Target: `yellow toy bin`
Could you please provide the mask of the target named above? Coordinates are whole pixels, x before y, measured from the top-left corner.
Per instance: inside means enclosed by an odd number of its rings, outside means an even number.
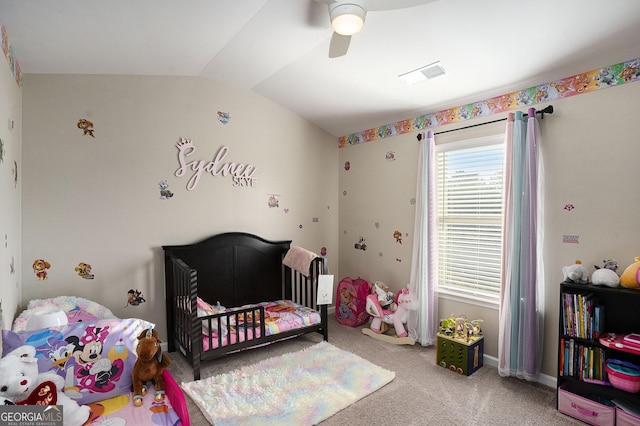
[[[463,375],[469,376],[483,366],[483,336],[474,336],[469,339],[450,336],[441,333],[437,333],[436,360],[437,364]]]

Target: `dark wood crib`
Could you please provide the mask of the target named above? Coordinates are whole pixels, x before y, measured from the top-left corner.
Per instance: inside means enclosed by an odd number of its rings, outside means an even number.
[[[163,246],[165,257],[166,311],[167,321],[167,340],[169,352],[180,351],[187,359],[193,369],[194,380],[200,379],[200,362],[215,359],[230,353],[309,333],[319,333],[328,341],[327,314],[327,305],[316,305],[318,278],[324,269],[324,258],[318,257],[311,262],[308,276],[283,265],[282,260],[291,246],[291,241],[269,241],[253,234],[238,232],[217,234],[195,244],[174,246]],[[247,305],[286,299],[318,311],[321,319],[321,323],[266,336],[264,321],[256,321],[248,326],[231,327],[248,318],[265,318],[264,306],[243,307]],[[228,309],[224,312],[199,317],[197,310],[197,297],[211,303],[219,303]],[[203,328],[218,332],[214,333],[203,333]],[[204,345],[211,349],[204,350]]]

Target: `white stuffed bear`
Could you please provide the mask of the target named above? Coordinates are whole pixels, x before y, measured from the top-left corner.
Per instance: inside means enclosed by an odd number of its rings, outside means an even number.
[[[81,406],[63,393],[64,379],[53,372],[38,373],[38,367],[35,347],[28,345],[24,345],[10,352],[0,359],[0,398],[20,404],[29,400],[29,405],[34,404],[33,398],[38,397],[32,392],[45,382],[49,381],[53,383],[55,388],[55,404],[63,406],[63,425],[68,426],[80,426],[88,419],[91,409],[87,406]],[[50,398],[54,398],[51,393]]]
[[[564,278],[564,281],[568,281],[576,283],[588,283],[589,279],[589,274],[587,268],[583,266],[581,260],[576,260],[575,264],[563,267],[562,270]]]

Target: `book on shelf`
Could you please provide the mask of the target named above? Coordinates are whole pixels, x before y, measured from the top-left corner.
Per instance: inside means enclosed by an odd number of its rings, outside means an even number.
[[[597,340],[603,332],[604,322],[604,305],[600,304],[595,296],[592,292],[582,292],[578,293],[564,293],[562,301],[562,317],[563,331],[564,335],[590,340]]]
[[[560,363],[559,374],[562,376],[566,375],[564,372],[564,368],[563,368],[565,360],[565,339],[560,338],[560,348],[559,352],[560,356],[559,365]]]
[[[597,340],[604,332],[604,323],[605,305],[597,305],[594,310],[595,322],[595,327],[594,340]]]
[[[566,339],[563,337],[560,341],[561,354],[559,371],[562,376],[573,377],[577,379],[594,383],[604,384],[606,377],[604,366],[605,356],[604,349],[586,344],[579,343],[573,338]]]

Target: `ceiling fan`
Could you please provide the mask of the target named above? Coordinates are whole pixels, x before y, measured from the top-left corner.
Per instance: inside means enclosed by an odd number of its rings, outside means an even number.
[[[367,12],[381,11],[406,8],[420,5],[432,2],[437,0],[315,0],[316,2],[327,4],[331,24],[334,31],[330,44],[329,57],[332,58],[343,56],[346,54],[350,44],[351,36],[359,32],[363,27]]]

